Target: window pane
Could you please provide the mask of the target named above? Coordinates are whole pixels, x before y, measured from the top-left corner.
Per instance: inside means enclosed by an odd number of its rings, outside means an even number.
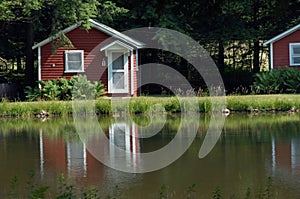
[[[73,62],[69,61],[68,64],[68,70],[82,70],[81,65],[82,67],[81,61],[79,62]]]
[[[293,50],[293,54],[300,54],[300,45],[296,45],[292,46]]]
[[[300,57],[293,57],[293,64],[300,64]]]
[[[114,72],[112,73],[113,81],[113,89],[122,89],[126,88],[124,86],[124,73],[122,72]]]
[[[81,61],[81,53],[79,52],[75,52],[77,53],[71,52],[73,53],[68,53],[68,61]]]
[[[122,71],[124,68],[124,57],[123,53],[112,53],[112,69],[115,70],[121,69]]]

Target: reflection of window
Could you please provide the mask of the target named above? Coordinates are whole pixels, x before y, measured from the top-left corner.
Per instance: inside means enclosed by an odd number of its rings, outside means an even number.
[[[114,93],[127,93],[128,91],[128,80],[127,76],[128,70],[127,64],[128,66],[128,59],[126,55],[123,51],[117,51],[115,52],[110,52],[108,56],[110,65],[109,68],[109,92]]]
[[[123,149],[126,150],[130,150],[130,135],[129,126],[125,123],[117,123],[112,125],[110,129],[110,133],[109,138],[110,138],[110,142],[118,147]]]
[[[300,65],[300,43],[290,43],[289,54],[290,52],[290,65],[293,66]]]
[[[83,50],[69,50],[65,51],[65,72],[84,72],[84,54]]]

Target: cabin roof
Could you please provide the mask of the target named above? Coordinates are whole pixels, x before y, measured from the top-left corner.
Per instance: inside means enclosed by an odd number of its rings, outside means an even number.
[[[129,44],[135,47],[136,48],[142,48],[144,45],[145,44],[132,38],[118,31],[99,22],[95,20],[91,19],[89,19],[91,26],[92,27],[113,37]],[[44,40],[38,43],[31,48],[34,49],[35,49],[44,45],[54,40],[60,36],[61,34],[65,34],[79,27],[80,27],[81,23],[77,23],[73,25],[68,27],[54,35],[55,36],[51,36]]]

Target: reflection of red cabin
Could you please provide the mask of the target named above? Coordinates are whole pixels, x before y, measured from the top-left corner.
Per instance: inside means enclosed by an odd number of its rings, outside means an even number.
[[[99,182],[99,180],[105,180],[105,166],[99,161],[86,149],[86,145],[79,140],[73,141],[71,140],[66,142],[60,137],[54,139],[50,139],[43,135],[42,130],[40,133],[40,159],[41,161],[40,166],[42,176],[47,174],[47,172],[53,173],[61,173],[68,174],[69,177],[84,177],[88,176],[91,181]],[[139,145],[139,141],[137,137],[137,133],[138,129],[135,124],[129,125],[125,123],[118,123],[112,125],[106,129],[106,133],[110,140],[127,150],[130,150],[133,154],[137,154],[140,150]],[[134,164],[138,164],[138,155],[133,155],[128,157]],[[97,139],[92,137],[88,142],[92,142],[95,146],[99,146],[99,143],[97,143]],[[112,152],[111,154],[113,157],[114,155]]]
[[[46,165],[59,173],[65,173],[67,169],[65,164],[67,160],[66,155],[66,147],[64,142],[62,138],[60,137],[53,139],[45,138],[45,136],[42,140],[42,144],[43,148],[42,147],[43,155],[43,159],[47,161],[42,164],[46,164]]]
[[[91,81],[100,81],[105,84],[105,88],[109,95],[128,96],[137,96],[138,72],[138,50],[143,47],[142,43],[105,25],[90,19],[91,29],[87,31],[80,28],[80,24],[76,24],[65,29],[53,37],[49,37],[32,47],[38,50],[38,80],[44,80],[57,79],[63,77],[69,78],[77,74],[86,74]],[[73,47],[60,47],[53,53],[53,45],[65,40],[62,35],[66,35],[68,39],[72,42]]]
[[[277,143],[275,139],[272,140],[272,155],[273,169],[277,168],[278,167],[282,168],[294,174],[300,174],[300,139],[294,138],[287,142],[278,142]]]
[[[300,24],[278,35],[264,43],[264,46],[269,46],[270,54],[270,69],[277,69],[280,67],[286,67],[284,66],[293,67],[300,67]]]

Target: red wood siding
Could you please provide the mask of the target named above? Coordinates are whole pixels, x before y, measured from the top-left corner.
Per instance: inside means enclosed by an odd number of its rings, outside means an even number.
[[[75,47],[71,49],[84,50],[84,63],[85,73],[90,81],[100,81],[105,84],[105,88],[107,91],[107,67],[101,66],[103,54],[97,46],[103,41],[109,37],[108,35],[93,28],[93,29],[87,31],[79,28],[73,30],[66,34],[67,36],[72,42]],[[41,80],[46,81],[52,79],[57,79],[63,77],[70,78],[78,73],[65,73],[64,56],[64,51],[68,49],[64,48],[58,48],[55,55],[52,51],[51,42],[41,47]],[[52,67],[52,64],[55,64],[55,67]]]
[[[273,43],[273,65],[274,69],[278,69],[278,67],[290,66],[289,59],[289,44],[292,43],[300,43],[300,30],[299,30]]]
[[[105,52],[101,52],[99,44],[110,37],[110,36],[98,30],[93,28],[87,31],[77,28],[66,34],[72,42],[74,46],[73,50],[84,50],[84,66],[85,70],[84,74],[86,74],[89,80],[94,81],[101,81],[105,86],[104,88],[107,92],[108,88],[108,70],[107,66],[103,67],[102,64],[102,60]],[[69,79],[73,76],[79,73],[65,73],[65,63],[64,59],[65,57],[64,53],[67,48],[61,48],[57,49],[56,53],[52,53],[52,45],[53,44],[49,43],[41,47],[41,80],[45,81],[53,79],[58,79],[62,77]],[[128,83],[129,93],[119,94],[114,94],[114,96],[126,97],[131,95],[131,59],[129,55],[128,60]],[[136,54],[133,54],[133,62],[134,73],[133,77],[134,85],[134,92],[133,96],[137,96],[137,85],[136,62]],[[106,66],[108,61],[106,56]],[[112,96],[109,93],[108,96]],[[53,63],[55,66],[53,67]]]

